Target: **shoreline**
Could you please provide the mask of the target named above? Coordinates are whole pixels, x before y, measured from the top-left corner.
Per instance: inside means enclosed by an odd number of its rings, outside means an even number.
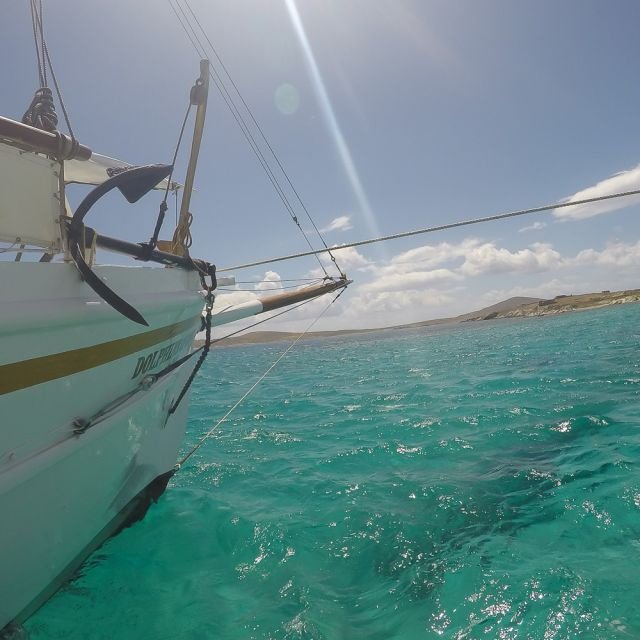
[[[400,325],[384,327],[309,332],[304,339],[336,338],[352,335],[360,335],[368,333],[446,325],[493,320],[538,317],[605,308],[610,306],[640,302],[640,289],[608,291],[596,293],[561,295],[551,299],[527,298],[512,298],[480,310],[448,318],[441,318]],[[297,332],[268,331],[257,331],[223,340],[211,346],[216,347],[236,347],[257,344],[268,344],[295,340],[301,334]],[[197,347],[204,344],[204,340],[196,340],[193,345]]]

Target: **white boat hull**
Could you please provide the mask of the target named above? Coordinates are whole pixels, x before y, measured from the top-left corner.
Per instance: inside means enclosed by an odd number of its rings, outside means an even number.
[[[57,589],[93,548],[125,523],[147,499],[161,493],[174,466],[185,427],[188,395],[172,415],[167,412],[185,384],[194,363],[193,358],[150,385],[140,384],[147,374],[157,372],[187,353],[199,328],[202,303],[196,275],[180,270],[147,268],[99,267],[94,270],[141,312],[150,324],[146,329],[120,316],[81,282],[74,267],[66,264],[26,264],[0,263],[0,397],[2,421],[0,436],[0,627],[26,618]],[[74,434],[75,427],[94,417],[93,423],[84,433]]]

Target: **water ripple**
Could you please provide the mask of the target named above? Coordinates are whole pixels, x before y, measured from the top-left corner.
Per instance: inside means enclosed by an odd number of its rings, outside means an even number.
[[[640,638],[636,559],[640,550],[640,422],[637,305],[571,315],[387,333],[326,341],[309,341],[293,352],[171,482],[170,489],[143,522],[108,543],[74,583],[43,608],[28,625],[33,638],[168,638],[407,639],[439,636],[459,640],[475,638]],[[282,350],[281,344],[215,350],[194,390],[185,450],[223,414]]]

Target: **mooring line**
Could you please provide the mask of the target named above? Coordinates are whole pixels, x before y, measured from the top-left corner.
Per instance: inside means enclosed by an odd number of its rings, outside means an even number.
[[[288,347],[276,360],[257,380],[242,396],[225,414],[196,444],[175,466],[175,471],[179,471],[185,463],[204,443],[220,426],[240,405],[255,389],[277,365],[297,344],[313,327],[344,292],[346,288],[340,291],[326,306],[322,311]]]

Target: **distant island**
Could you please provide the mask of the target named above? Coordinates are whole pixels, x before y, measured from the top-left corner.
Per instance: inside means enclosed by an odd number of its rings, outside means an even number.
[[[576,295],[559,295],[552,299],[545,299],[529,297],[513,297],[498,303],[479,310],[453,317],[430,320],[407,324],[371,329],[361,329],[309,332],[305,338],[326,338],[393,330],[418,328],[423,327],[500,319],[544,316],[604,307],[612,305],[631,303],[640,301],[640,289],[618,291],[606,291]],[[264,331],[255,331],[225,339],[215,344],[227,346],[265,343],[294,340],[299,336],[299,332]],[[196,340],[196,346],[203,344],[203,340]]]
[[[491,311],[487,308],[473,314],[463,321],[471,321],[488,320],[502,318],[511,318],[541,316],[606,307],[611,305],[631,303],[640,301],[640,289],[611,292],[607,290],[596,293],[591,293],[575,295],[559,295],[552,299],[533,299],[510,308],[495,309]]]

